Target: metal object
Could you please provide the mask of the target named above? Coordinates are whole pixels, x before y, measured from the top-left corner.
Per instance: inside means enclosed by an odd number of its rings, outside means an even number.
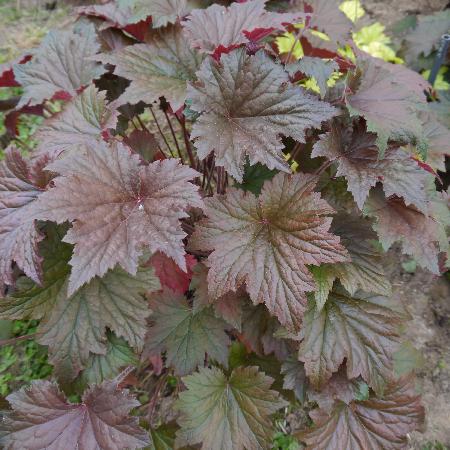
[[[445,61],[450,44],[450,34],[444,34],[441,38],[440,45],[431,70],[428,81],[433,86],[435,82],[438,72],[440,68],[445,62]]]

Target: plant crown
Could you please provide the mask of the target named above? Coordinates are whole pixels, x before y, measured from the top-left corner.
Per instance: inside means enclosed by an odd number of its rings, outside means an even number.
[[[10,407],[1,424],[4,449],[135,449],[140,448],[271,449],[275,425],[287,410],[304,407],[312,421],[294,436],[309,449],[386,450],[406,448],[406,435],[421,426],[424,415],[411,373],[396,366],[398,352],[412,350],[400,335],[408,316],[394,296],[385,269],[386,251],[395,244],[436,276],[445,270],[449,219],[447,192],[436,188],[450,139],[437,92],[414,70],[375,57],[352,35],[362,11],[358,1],[322,0],[265,1],[117,0],[77,9],[78,17],[70,27],[50,32],[38,48],[1,67],[0,87],[20,87],[20,96],[10,98],[7,119],[10,142],[0,166],[0,279],[4,296],[0,303],[0,319],[39,319],[36,341],[47,347],[54,380],[39,380],[7,397]],[[407,63],[431,56],[437,48],[424,35],[450,17],[445,13],[417,23],[404,33],[402,52]],[[14,129],[23,114],[37,114],[44,118],[33,138],[37,145],[24,151]],[[386,60],[398,62],[385,44]]]

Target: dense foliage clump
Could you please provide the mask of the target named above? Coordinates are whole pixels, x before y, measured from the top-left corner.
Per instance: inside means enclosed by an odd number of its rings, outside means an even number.
[[[355,23],[364,13],[358,1],[313,0],[224,2],[177,0],[117,0],[77,9],[78,17],[69,28],[50,32],[40,46],[0,69],[0,87],[16,87],[20,95],[10,99],[7,119],[9,142],[0,169],[0,319],[37,320],[36,342],[47,347],[53,378],[36,381],[7,397],[10,406],[1,424],[1,442],[5,449],[135,449],[140,448],[267,449],[282,439],[273,426],[289,410],[304,409],[311,419],[294,436],[309,449],[405,449],[408,433],[421,427],[424,415],[409,363],[406,370],[394,364],[397,353],[412,348],[401,338],[408,316],[396,299],[384,270],[387,250],[395,244],[436,276],[446,270],[450,219],[447,194],[439,183],[449,145],[445,100],[421,75],[399,63],[405,61],[419,70],[427,70],[440,35],[422,38],[426,30],[450,21],[446,12],[403,28],[399,57],[382,30],[369,27],[357,33]],[[24,152],[14,139],[17,123],[24,114],[41,115],[44,121],[33,137],[37,146]],[[384,39],[375,49],[367,36],[376,32]]]

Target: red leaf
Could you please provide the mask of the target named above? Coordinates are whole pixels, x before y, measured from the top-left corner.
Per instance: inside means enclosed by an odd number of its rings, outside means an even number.
[[[149,29],[149,28],[152,21],[151,15],[145,19],[140,21],[135,24],[129,24],[122,29],[137,39],[141,41],[144,41],[145,36]]]
[[[147,267],[153,267],[157,276],[160,280],[162,287],[166,287],[178,293],[184,293],[189,287],[190,281],[192,277],[192,268],[196,265],[197,261],[194,256],[187,254],[185,256],[187,272],[182,271],[172,258],[170,258],[160,252],[156,252],[149,260],[146,264]]]
[[[11,62],[0,65],[0,87],[17,87],[21,85],[16,81],[14,74],[13,67],[14,64],[23,64],[32,59],[32,55],[25,55]]]
[[[276,28],[271,27],[269,28],[256,28],[250,31],[244,30],[243,29],[243,33],[247,39],[251,42],[256,42],[263,39],[264,38],[271,34],[275,29]]]
[[[18,123],[19,119],[22,114],[30,114],[34,115],[43,116],[44,109],[42,105],[37,105],[33,106],[25,106],[17,110],[12,111],[5,115],[4,124],[8,132],[13,136],[18,136]]]
[[[211,55],[215,60],[219,62],[222,54],[227,54],[231,52],[233,50],[239,47],[239,45],[235,44],[229,46],[225,46],[221,44],[217,47]]]

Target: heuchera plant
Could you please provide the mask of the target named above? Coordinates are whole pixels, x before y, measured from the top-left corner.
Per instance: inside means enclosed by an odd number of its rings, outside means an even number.
[[[377,59],[358,49],[351,39],[353,24],[334,0],[221,2],[174,0],[119,0],[78,9],[79,19],[69,28],[50,32],[39,47],[1,70],[1,86],[21,86],[21,96],[12,100],[11,124],[24,112],[46,117],[34,137],[38,146],[26,155],[10,144],[0,167],[0,277],[5,298],[0,301],[1,319],[39,319],[36,341],[48,347],[54,381],[40,380],[7,397],[11,409],[3,414],[1,443],[5,449],[135,449],[140,448],[271,449],[274,434],[273,421],[286,408],[304,408],[313,420],[295,435],[308,449],[385,450],[405,448],[407,434],[421,426],[424,415],[411,373],[400,375],[392,363],[403,342],[401,331],[409,317],[393,295],[384,271],[386,252],[393,244],[437,276],[446,266],[448,214],[447,193],[436,190],[436,171],[442,169],[450,135],[445,126],[438,122],[426,100],[436,97],[427,82],[412,70]],[[285,36],[293,40],[289,50],[281,50]]]

